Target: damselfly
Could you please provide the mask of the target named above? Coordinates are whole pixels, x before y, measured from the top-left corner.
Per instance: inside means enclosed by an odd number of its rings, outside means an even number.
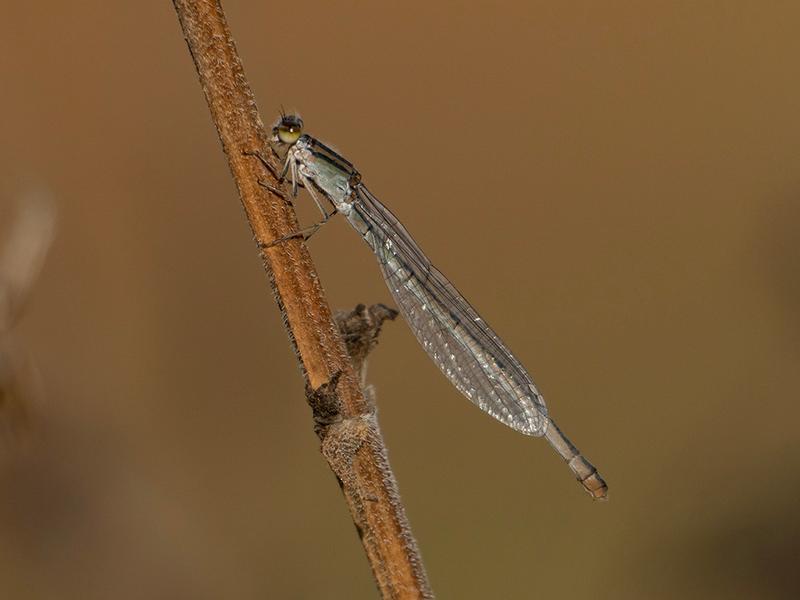
[[[530,436],[544,436],[569,466],[588,493],[595,498],[606,498],[607,486],[594,467],[561,432],[549,416],[543,399],[527,371],[496,334],[448,280],[436,269],[395,216],[366,188],[353,164],[319,141],[304,133],[302,120],[296,115],[282,115],[272,129],[271,147],[285,162],[281,177],[290,176],[295,196],[300,184],[306,189],[325,217],[313,230],[337,213],[343,214],[374,252],[390,291],[414,334],[430,357],[459,391],[484,411],[513,429]],[[322,194],[335,208],[330,214],[326,212],[317,194]]]

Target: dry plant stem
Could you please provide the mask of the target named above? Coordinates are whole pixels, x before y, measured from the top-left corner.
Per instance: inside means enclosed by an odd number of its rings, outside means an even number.
[[[219,1],[211,0],[173,0],[191,54],[238,191],[257,243],[283,318],[305,377],[311,401],[322,405],[328,416],[322,443],[323,453],[338,478],[383,598],[432,598],[424,570],[407,522],[386,457],[386,451],[370,405],[365,397],[332,316],[308,252],[302,240],[296,237],[270,247],[269,243],[294,233],[299,229],[296,216],[289,203],[263,185],[259,185],[259,179],[276,190],[282,186],[252,153],[265,149],[266,134]]]
[[[339,311],[335,316],[336,322],[345,343],[348,353],[359,376],[362,388],[366,388],[366,360],[367,356],[377,344],[377,339],[385,320],[394,320],[399,312],[382,304],[373,305],[368,308],[359,303],[353,311],[349,312]]]

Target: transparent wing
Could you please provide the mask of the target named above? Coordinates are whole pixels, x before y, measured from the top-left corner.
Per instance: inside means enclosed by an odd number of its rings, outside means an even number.
[[[528,435],[540,436],[545,433],[548,421],[546,406],[529,374],[493,331],[447,279],[431,263],[396,217],[360,183],[355,188],[355,200],[348,220],[359,231],[375,253],[390,291],[417,339],[434,362],[462,394],[484,411],[515,430]]]

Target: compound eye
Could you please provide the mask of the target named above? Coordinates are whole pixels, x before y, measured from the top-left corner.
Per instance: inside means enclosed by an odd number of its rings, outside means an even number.
[[[291,145],[295,143],[302,134],[303,124],[299,117],[291,116],[283,118],[277,127],[277,132],[278,138],[283,144]]]

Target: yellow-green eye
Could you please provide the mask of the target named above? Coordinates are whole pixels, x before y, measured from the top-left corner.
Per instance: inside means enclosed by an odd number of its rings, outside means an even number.
[[[303,124],[302,120],[297,115],[288,115],[282,117],[275,129],[280,142],[290,145],[295,143],[302,134]]]
[[[301,128],[291,127],[278,127],[278,136],[281,142],[288,144],[292,144],[296,142],[299,138],[302,132]]]

